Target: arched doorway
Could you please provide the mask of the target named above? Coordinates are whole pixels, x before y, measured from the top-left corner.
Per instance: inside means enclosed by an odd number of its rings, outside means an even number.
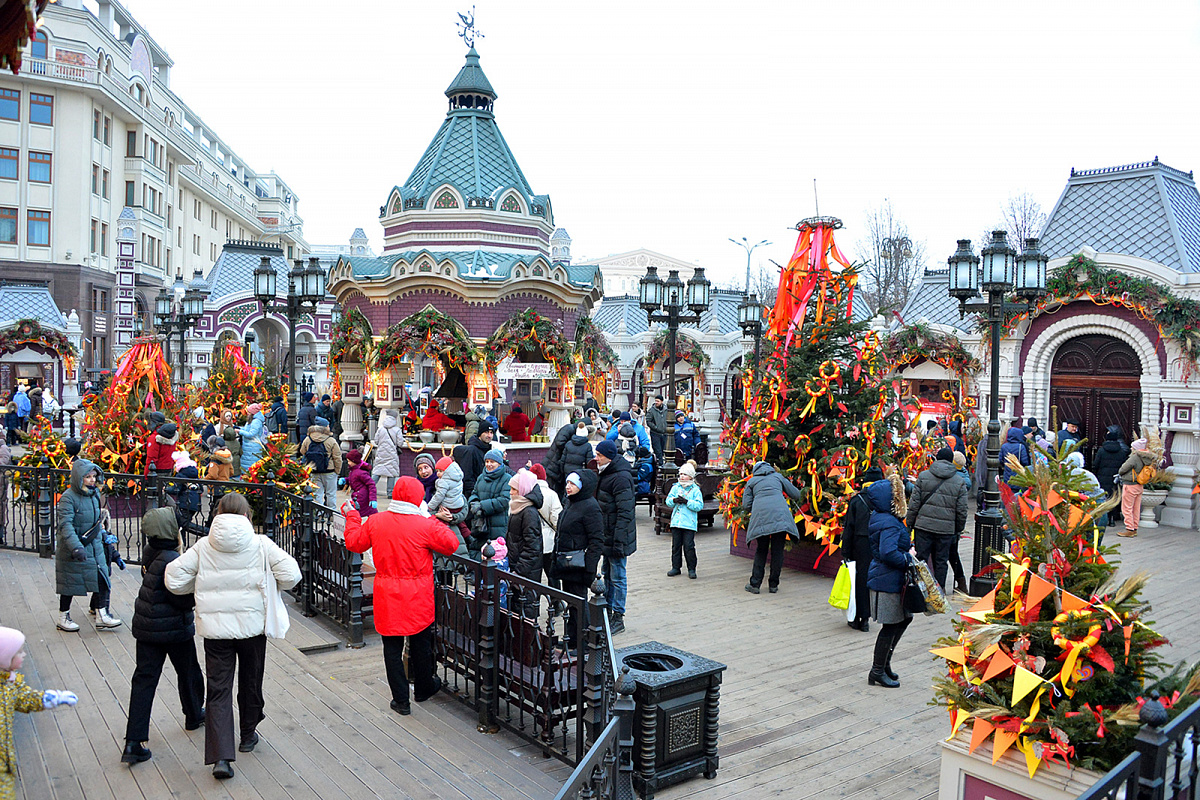
[[[1139,422],[1141,403],[1140,381],[1142,369],[1139,357],[1127,343],[1110,336],[1094,334],[1076,337],[1063,344],[1055,354],[1051,370],[1051,405],[1057,405],[1059,422],[1074,418],[1080,420],[1082,436],[1088,438],[1087,451],[1088,465],[1097,447],[1103,443],[1106,428],[1111,425],[1119,425],[1127,442],[1134,440],[1135,426]]]

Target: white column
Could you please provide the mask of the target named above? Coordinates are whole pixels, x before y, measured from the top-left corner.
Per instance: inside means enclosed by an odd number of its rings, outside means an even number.
[[[61,405],[65,407],[78,407],[80,400],[78,376],[83,367],[82,329],[77,311],[73,308],[67,318],[66,335],[76,351],[75,369],[67,372],[64,364],[64,381],[61,400]]]
[[[345,450],[353,449],[364,440],[361,430],[363,420],[361,406],[365,376],[365,371],[360,363],[342,363],[340,367],[341,375],[341,398],[343,402],[341,421],[343,431],[340,438]]]
[[[1174,432],[1170,452],[1173,468],[1176,478],[1169,492],[1161,513],[1161,522],[1165,525],[1190,529],[1195,529],[1192,488],[1200,455],[1200,405],[1192,403],[1191,412],[1192,425],[1188,426],[1173,426]]]
[[[570,378],[567,382],[558,381],[560,393],[558,402],[547,401],[545,405],[547,412],[547,420],[544,432],[550,437],[551,441],[562,426],[569,424],[575,405],[573,394],[574,379]]]

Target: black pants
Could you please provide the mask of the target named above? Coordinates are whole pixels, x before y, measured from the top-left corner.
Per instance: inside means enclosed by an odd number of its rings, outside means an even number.
[[[92,593],[89,607],[94,610],[108,608],[109,604],[109,595],[110,591],[107,585],[101,579],[101,588],[97,591]],[[73,595],[60,595],[60,612],[66,612],[70,611],[73,599]]]
[[[855,576],[855,590],[854,594],[855,604],[855,622],[868,622],[870,615],[870,600],[868,584],[868,575],[871,559],[869,554],[865,557],[857,557],[854,562]]]
[[[878,634],[874,649],[874,667],[881,669],[886,666],[890,666],[891,657],[903,633],[912,621],[912,616],[899,623],[884,624]]]
[[[650,437],[654,456],[657,464],[661,466],[663,462],[663,458],[666,436],[664,433],[660,433],[650,432]]]
[[[167,644],[158,644],[141,641],[136,641],[136,667],[132,678],[128,720],[125,737],[127,741],[147,741],[152,705],[165,660],[169,658],[176,672],[180,702],[186,722],[193,723],[199,720],[203,708],[204,690],[204,678],[198,662],[194,640],[190,638],[182,642]]]
[[[565,612],[564,631],[564,646],[569,651],[575,650],[578,645],[578,637],[580,620],[577,619],[575,608],[572,604]],[[585,579],[579,581],[569,580],[562,580],[562,591],[587,599],[592,580]]]
[[[545,577],[545,581],[548,586],[555,589],[561,589],[561,583],[557,577],[554,577],[554,569],[555,555],[553,551],[543,555],[543,572]]]
[[[213,764],[220,760],[235,761],[237,752],[234,738],[233,701],[233,687],[236,665],[238,689],[237,695],[240,735],[242,739],[249,738],[264,718],[263,676],[265,663],[266,637],[261,635],[245,639],[205,639],[208,705],[206,713],[205,764]]]
[[[944,590],[952,548],[957,549],[958,535],[935,534],[917,529],[915,533],[915,545],[918,559],[929,562],[935,579]]]
[[[750,582],[753,587],[760,587],[764,576],[769,551],[771,561],[769,579],[769,586],[778,586],[782,569],[784,549],[787,535],[784,531],[759,537],[755,540],[756,546],[753,568]]]
[[[671,527],[672,543],[671,561],[673,569],[680,569],[685,557],[688,571],[695,571],[697,562],[695,546],[695,530],[675,527]],[[774,582],[778,583],[778,577],[776,573]],[[761,575],[758,580],[761,582]]]
[[[416,697],[420,700],[426,699],[434,693],[434,663],[432,649],[432,625],[422,631],[409,636],[390,635],[382,635],[386,676],[391,690],[393,701],[402,705],[410,703],[409,676],[406,672],[403,661],[403,651],[405,639],[409,639],[409,667]]]

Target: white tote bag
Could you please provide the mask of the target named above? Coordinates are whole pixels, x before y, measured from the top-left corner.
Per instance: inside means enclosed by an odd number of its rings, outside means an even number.
[[[856,599],[856,586],[857,582],[855,562],[847,562],[849,573],[851,580],[851,589],[849,605],[846,610],[846,614],[847,622],[852,622],[857,618]]]
[[[265,624],[264,633],[268,638],[279,639],[284,639],[290,626],[288,611],[269,562],[270,541],[263,541],[261,546],[265,576],[264,587],[265,615]]]

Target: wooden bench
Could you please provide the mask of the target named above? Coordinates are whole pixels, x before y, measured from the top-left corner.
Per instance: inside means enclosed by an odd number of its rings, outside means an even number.
[[[728,472],[723,471],[710,473],[706,467],[702,467],[697,475],[696,480],[704,498],[704,505],[698,513],[698,522],[707,527],[714,527],[715,519],[720,510],[720,502],[716,495]],[[670,530],[671,509],[660,501],[666,498],[674,484],[674,478],[677,473],[664,473],[656,475],[656,504],[652,508],[652,517],[655,521],[655,534],[661,534]]]

